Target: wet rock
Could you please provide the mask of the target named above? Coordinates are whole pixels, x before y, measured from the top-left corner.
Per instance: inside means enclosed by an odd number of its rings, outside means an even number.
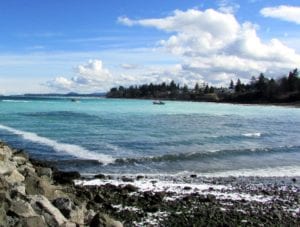
[[[78,179],[80,178],[80,174],[79,173],[75,171],[67,172],[59,171],[55,171],[53,174],[53,179],[56,183],[63,184],[73,184],[73,180]]]
[[[144,176],[140,175],[139,174],[136,178],[136,180],[140,180],[144,178]]]
[[[94,178],[99,179],[104,179],[107,177],[103,174],[98,174],[94,176]]]
[[[123,182],[133,182],[135,181],[131,178],[123,176],[122,178],[121,178]]]
[[[107,215],[105,214],[97,213],[93,218],[90,224],[90,227],[122,227],[123,225],[122,223],[111,218]]]
[[[184,190],[188,190],[186,191],[193,189],[189,186],[186,186],[182,189]]]

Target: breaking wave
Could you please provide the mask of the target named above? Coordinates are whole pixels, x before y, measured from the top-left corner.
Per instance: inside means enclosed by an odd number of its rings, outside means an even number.
[[[263,153],[271,153],[290,152],[297,151],[300,147],[298,146],[284,146],[286,147],[268,148],[248,149],[226,150],[220,150],[205,152],[191,152],[187,153],[169,154],[164,155],[160,156],[145,157],[139,158],[120,158],[115,160],[115,164],[130,164],[136,163],[159,162],[173,162],[180,161],[199,160],[207,158],[213,158],[227,156],[248,155],[256,153],[256,154]]]
[[[33,142],[45,145],[50,147],[54,149],[55,151],[60,152],[65,152],[75,157],[82,158],[80,159],[96,160],[101,163],[106,164],[114,163],[115,159],[108,155],[92,152],[80,146],[71,144],[57,142],[57,141],[44,137],[38,135],[34,133],[23,131],[6,126],[2,125],[0,125],[0,130],[5,130],[16,135],[20,136],[24,139]]]

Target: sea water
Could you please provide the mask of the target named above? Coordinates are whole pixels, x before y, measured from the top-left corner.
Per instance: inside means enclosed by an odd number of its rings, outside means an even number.
[[[166,105],[153,105],[151,100],[137,100],[94,98],[77,98],[75,102],[65,97],[11,97],[0,100],[0,139],[5,141],[13,147],[23,149],[34,158],[48,161],[62,170],[75,170],[85,174],[107,173],[112,174],[161,174],[170,175],[195,173],[204,176],[251,175],[282,176],[291,176],[300,175],[300,109],[291,107],[222,104],[199,102],[166,101]]]

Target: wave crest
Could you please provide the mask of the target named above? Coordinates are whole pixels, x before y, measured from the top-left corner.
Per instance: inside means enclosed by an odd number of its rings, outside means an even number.
[[[96,160],[104,164],[108,164],[112,163],[116,160],[115,159],[108,155],[92,152],[80,146],[71,144],[64,143],[60,143],[54,140],[44,137],[38,135],[34,133],[23,131],[6,126],[2,125],[0,125],[0,129],[5,130],[16,135],[20,136],[26,140],[45,145],[50,147],[54,149],[55,151],[60,152],[65,152],[71,155],[79,158],[92,160]]]

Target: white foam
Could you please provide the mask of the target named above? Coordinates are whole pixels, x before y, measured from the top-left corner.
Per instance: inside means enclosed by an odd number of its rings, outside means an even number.
[[[32,101],[22,100],[2,100],[2,102],[6,102],[19,103],[28,103]]]
[[[79,158],[94,160],[96,160],[104,164],[108,164],[112,163],[116,160],[115,159],[108,155],[96,153],[97,152],[92,152],[80,146],[71,144],[64,143],[60,143],[54,140],[44,137],[42,137],[34,133],[18,130],[7,126],[1,125],[0,124],[0,129],[5,130],[16,135],[20,136],[26,140],[45,145],[53,148],[55,151],[60,152],[65,152]]]
[[[196,174],[200,176],[211,177],[225,177],[232,176],[237,177],[241,176],[248,177],[252,176],[263,177],[291,177],[300,176],[300,166],[282,166],[278,167],[274,167],[255,169],[243,169],[226,171],[210,173],[198,173]]]
[[[256,132],[252,133],[246,133],[242,134],[243,136],[248,137],[261,137],[261,133],[259,132]]]
[[[260,202],[264,203],[269,201],[273,198],[270,196],[257,195],[253,195],[245,193],[236,192],[234,188],[230,186],[209,184],[203,183],[199,184],[195,183],[180,183],[169,181],[162,181],[155,179],[148,179],[140,180],[133,182],[124,182],[117,180],[112,180],[95,179],[91,180],[75,180],[75,185],[88,186],[94,185],[101,186],[108,184],[111,184],[117,186],[121,186],[125,184],[129,184],[133,185],[137,187],[139,191],[143,192],[147,191],[160,192],[171,192],[176,194],[165,198],[167,200],[174,200],[181,197],[181,196],[193,193],[198,193],[204,195],[210,194],[216,196],[217,199],[224,200],[243,200]]]

